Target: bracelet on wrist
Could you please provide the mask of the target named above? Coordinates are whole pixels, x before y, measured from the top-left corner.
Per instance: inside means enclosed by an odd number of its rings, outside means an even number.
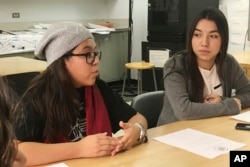
[[[146,143],[148,140],[145,129],[144,128],[142,124],[140,123],[137,123],[133,124],[140,128],[140,132],[139,136],[138,141],[139,144],[144,143]]]

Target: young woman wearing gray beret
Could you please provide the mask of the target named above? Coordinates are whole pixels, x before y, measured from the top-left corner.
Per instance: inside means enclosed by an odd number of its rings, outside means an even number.
[[[132,108],[99,77],[99,71],[98,67],[100,62],[101,52],[96,50],[96,46],[93,35],[89,31],[89,30],[80,24],[72,22],[63,22],[53,24],[50,26],[36,48],[35,55],[41,59],[46,59],[48,65],[47,69],[35,78],[30,84],[22,99],[25,109],[23,114],[24,116],[15,129],[17,138],[20,141],[19,148],[27,157],[27,165],[36,165],[77,158],[106,156],[115,154],[122,150],[131,148],[140,142],[145,142],[146,136],[147,123],[146,119]],[[120,138],[112,137],[112,133],[116,132],[122,128],[125,134]]]

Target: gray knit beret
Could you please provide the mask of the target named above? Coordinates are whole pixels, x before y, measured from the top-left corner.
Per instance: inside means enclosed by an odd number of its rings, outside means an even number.
[[[81,24],[80,23],[70,22],[61,22],[59,23],[55,23],[49,26],[49,27],[38,44],[35,49],[35,56],[40,59],[46,59],[47,63],[47,67],[48,66],[61,57],[71,50],[73,49],[83,41],[89,38],[94,38],[93,36],[88,29]]]

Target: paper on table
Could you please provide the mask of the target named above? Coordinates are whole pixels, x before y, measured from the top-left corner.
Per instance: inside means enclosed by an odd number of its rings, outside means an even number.
[[[65,164],[63,163],[59,163],[57,164],[46,166],[47,167],[69,167]]]
[[[161,136],[154,138],[155,140],[183,149],[188,151],[211,159],[216,157],[222,154],[227,153],[231,150],[233,150],[241,147],[245,145],[245,144],[237,142],[220,137],[202,132],[188,128],[183,130],[177,131],[173,133]]]
[[[230,117],[232,118],[243,121],[248,122],[250,122],[250,110],[247,111],[243,113],[232,116]]]

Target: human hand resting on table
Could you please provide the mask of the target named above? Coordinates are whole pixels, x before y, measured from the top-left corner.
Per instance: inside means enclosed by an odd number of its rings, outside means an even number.
[[[89,135],[85,137],[79,141],[78,142],[79,145],[80,157],[98,157],[103,156],[112,155],[112,151],[113,153],[115,149],[121,145],[120,141],[116,138],[115,137],[107,136],[107,132],[103,133],[100,133],[92,135]]]
[[[122,144],[117,146],[119,147],[115,147],[117,148],[112,152],[112,155],[114,155],[118,152],[122,150],[131,148],[133,146],[137,143],[139,137],[140,131],[140,129],[134,124],[129,123],[125,123],[122,121],[119,122],[120,127],[124,130],[124,136],[120,138],[119,142]]]
[[[209,94],[211,95],[207,95],[204,99],[204,103],[211,104],[213,104],[218,103],[222,101],[221,96],[220,96],[216,94]]]
[[[241,100],[237,98],[233,98],[234,100],[237,104],[240,111],[242,110]]]
[[[213,104],[221,102],[222,100],[221,96],[214,94],[209,94],[211,95],[207,95],[204,99],[204,103]],[[240,99],[236,98],[233,98],[236,103],[237,103],[239,110],[242,110],[241,102]]]

